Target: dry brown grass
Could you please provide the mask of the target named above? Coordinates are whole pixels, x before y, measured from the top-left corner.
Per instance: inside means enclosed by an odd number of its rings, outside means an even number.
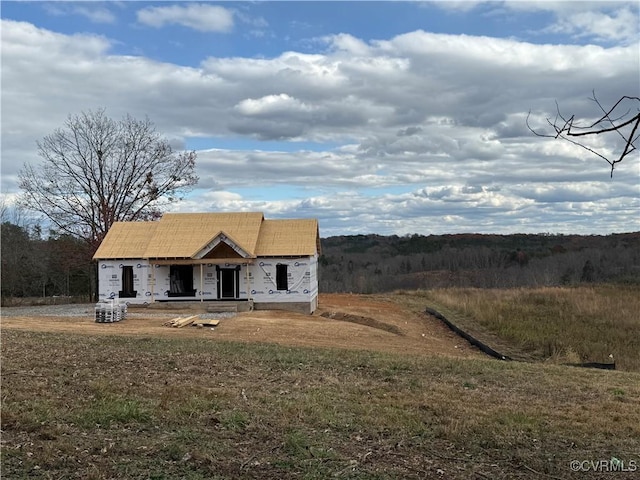
[[[598,285],[587,287],[516,289],[439,289],[427,291],[407,292],[399,298],[410,298],[415,308],[430,304],[469,329],[478,331],[478,335],[488,334],[507,344],[507,348],[519,350],[534,358],[559,362],[610,362],[609,354],[613,355],[618,369],[640,371],[640,289],[635,286]]]
[[[571,471],[569,461],[618,458],[627,461],[640,461],[640,378],[637,373],[598,371],[546,364],[519,363],[472,358],[435,357],[223,341],[210,338],[171,338],[81,335],[2,330],[2,478],[172,479],[251,478],[360,478],[365,479],[414,478],[485,479],[608,478]]]

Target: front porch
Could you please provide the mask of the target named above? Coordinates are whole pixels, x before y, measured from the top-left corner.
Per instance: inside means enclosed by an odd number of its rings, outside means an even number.
[[[254,305],[253,300],[206,300],[202,301],[186,300],[156,300],[155,302],[144,305],[130,305],[129,308],[146,308],[156,310],[186,310],[203,313],[218,313],[231,312],[235,313],[253,311]]]
[[[234,313],[249,312],[255,310],[274,310],[291,311],[309,315],[313,313],[317,307],[318,302],[317,297],[310,302],[256,302],[253,300],[206,300],[202,301],[184,300],[157,300],[154,302],[146,304],[136,304],[132,303],[127,306],[131,309],[142,308],[157,310],[174,311],[177,313],[187,311],[190,313],[224,313],[229,312]]]

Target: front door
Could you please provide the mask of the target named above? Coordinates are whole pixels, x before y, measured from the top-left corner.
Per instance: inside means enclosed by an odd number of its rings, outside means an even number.
[[[220,268],[218,271],[218,276],[219,298],[224,299],[234,299],[238,297],[239,278],[237,268]]]

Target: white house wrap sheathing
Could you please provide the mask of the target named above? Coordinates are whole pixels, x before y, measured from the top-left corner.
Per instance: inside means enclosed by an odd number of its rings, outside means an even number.
[[[258,261],[257,268],[254,264],[251,278],[252,284],[251,296],[255,302],[308,302],[318,296],[318,283],[311,281],[311,274],[317,267],[317,256],[305,258],[294,259],[288,258],[272,258]],[[278,264],[287,265],[288,285],[288,290],[278,290],[276,282],[276,269]]]
[[[100,287],[99,294],[99,300],[103,301],[111,299],[118,298],[122,283],[122,275],[123,267],[130,266],[133,268],[133,286],[137,293],[136,298],[128,298],[126,303],[143,303],[151,300],[149,276],[150,277],[151,266],[145,261],[133,261],[121,260],[117,261],[109,260],[98,262],[99,267],[98,272],[98,283]]]
[[[317,256],[297,258],[271,258],[258,260],[255,264],[241,265],[238,274],[239,288],[236,299],[251,299],[257,302],[308,302],[316,298],[318,294],[317,269]],[[122,283],[122,271],[125,266],[133,266],[133,285],[137,296],[120,300],[132,304],[142,304],[154,301],[169,300],[168,293],[170,289],[169,265],[152,265],[145,261],[106,260],[99,262],[98,282],[100,286],[99,300],[103,301],[118,298]],[[192,300],[218,300],[218,279],[216,267],[233,268],[239,264],[202,264],[202,286],[199,265],[193,265],[193,284],[196,293]],[[287,266],[288,290],[277,290],[276,269],[278,264]],[[177,297],[184,300],[188,297]]]

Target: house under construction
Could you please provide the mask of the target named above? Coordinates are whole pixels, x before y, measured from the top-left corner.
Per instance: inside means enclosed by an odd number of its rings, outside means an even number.
[[[321,252],[318,223],[315,219],[267,220],[260,212],[244,213],[165,213],[159,221],[129,222],[115,222],[93,257],[98,263],[98,287],[100,300],[119,298],[130,304],[148,304],[158,302],[195,301],[206,302],[250,302],[255,309],[284,309],[312,313],[318,305],[318,257]]]

